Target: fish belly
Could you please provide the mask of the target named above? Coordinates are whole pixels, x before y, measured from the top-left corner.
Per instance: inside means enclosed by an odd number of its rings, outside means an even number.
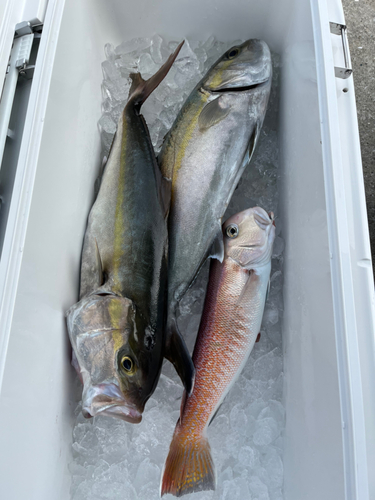
[[[263,121],[265,110],[260,101],[250,94],[226,97],[230,111],[224,119],[203,130],[199,129],[199,117],[206,105],[211,103],[218,97],[206,95],[196,91],[196,96],[190,97],[182,109],[167,138],[159,157],[159,161],[163,174],[172,176],[172,197],[168,224],[170,237],[169,246],[169,311],[173,310],[191,284],[205,260],[210,254],[211,246],[217,235],[221,233],[221,220],[233,192],[249,160],[249,147],[253,148],[253,135]]]
[[[182,413],[182,428],[186,430],[187,434],[204,433],[207,426],[246,363],[255,342],[260,329],[266,295],[269,271],[265,269],[258,274],[252,274],[252,285],[247,288],[248,272],[233,262],[226,261],[222,264],[214,260],[211,265],[210,278],[201,324],[194,350],[193,359],[196,371],[195,385],[192,393],[187,400]],[[246,296],[242,293],[246,285]]]

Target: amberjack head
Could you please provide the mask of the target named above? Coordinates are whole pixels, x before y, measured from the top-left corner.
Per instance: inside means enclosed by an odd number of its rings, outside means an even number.
[[[222,92],[250,90],[249,87],[258,86],[270,80],[272,75],[272,67],[270,50],[264,41],[255,39],[250,39],[240,45],[231,48],[210,68],[202,85],[204,89],[213,92]]]
[[[93,294],[83,299],[71,308],[67,314],[68,331],[74,353],[74,364],[83,382],[82,411],[84,416],[88,418],[99,414],[116,417],[132,423],[140,423],[145,404],[155,388],[161,368],[162,356],[152,359],[152,342],[141,333],[145,328],[131,300],[111,294],[99,295]]]
[[[254,266],[260,266],[268,263],[271,258],[273,244],[275,236],[275,230],[274,215],[272,212],[268,213],[263,209],[259,207],[254,207],[241,212],[231,217],[223,224],[224,244],[225,258],[230,257],[240,265],[248,269]]]

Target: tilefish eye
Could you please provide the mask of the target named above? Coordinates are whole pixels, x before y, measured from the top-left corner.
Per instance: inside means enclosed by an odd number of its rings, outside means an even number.
[[[239,229],[237,225],[235,224],[229,224],[226,228],[225,230],[226,234],[228,237],[233,239],[237,237],[239,233]]]
[[[228,59],[232,59],[238,55],[240,51],[240,49],[238,48],[232,48],[232,50],[231,48],[227,54]]]
[[[132,359],[128,356],[123,356],[121,360],[121,365],[124,370],[127,374],[133,374],[135,371],[135,365]]]

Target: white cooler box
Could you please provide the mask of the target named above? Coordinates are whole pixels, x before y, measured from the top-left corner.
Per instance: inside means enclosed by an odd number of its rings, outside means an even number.
[[[80,256],[87,215],[93,199],[93,187],[99,164],[100,140],[97,123],[101,115],[101,86],[105,44],[159,33],[173,39],[205,39],[213,33],[219,40],[262,38],[281,56],[280,138],[281,162],[280,214],[285,242],[283,334],[286,420],[284,462],[284,500],[375,500],[375,398],[374,289],[357,124],[353,77],[345,71],[350,62],[344,35],[340,37],[340,24],[345,24],[340,0],[79,0],[49,0],[44,15],[46,1],[27,2],[4,0],[0,2],[0,76],[5,74],[16,23],[32,20],[32,24],[44,23],[19,151],[11,198],[6,200],[8,217],[2,243],[0,278],[0,494],[1,500],[69,500],[73,412],[77,401],[64,313],[77,299]]]

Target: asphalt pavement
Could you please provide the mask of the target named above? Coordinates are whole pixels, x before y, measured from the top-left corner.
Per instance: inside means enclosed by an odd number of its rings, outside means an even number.
[[[375,0],[342,0],[348,32],[349,45],[352,63],[356,97],[362,158],[368,216],[373,262],[375,268]]]

